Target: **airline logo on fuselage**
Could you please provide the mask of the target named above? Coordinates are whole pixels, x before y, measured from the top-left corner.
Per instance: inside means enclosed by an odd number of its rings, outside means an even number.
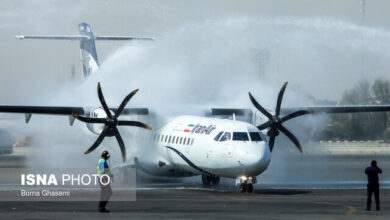
[[[200,134],[204,134],[208,135],[217,127],[214,125],[204,126],[199,124],[195,125],[194,124],[190,124],[189,123],[188,128],[185,129],[184,132],[191,133]]]

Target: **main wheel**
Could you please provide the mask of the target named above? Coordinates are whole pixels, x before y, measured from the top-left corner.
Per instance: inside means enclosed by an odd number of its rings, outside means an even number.
[[[245,193],[246,191],[246,184],[244,183],[243,182],[240,186],[240,193]]]
[[[211,181],[211,177],[210,176],[202,175],[202,181],[203,185],[210,185]]]
[[[218,185],[220,181],[220,177],[216,176],[212,177],[211,181],[212,185]]]
[[[253,184],[249,183],[251,184],[247,184],[246,190],[248,193],[252,193],[253,191]]]

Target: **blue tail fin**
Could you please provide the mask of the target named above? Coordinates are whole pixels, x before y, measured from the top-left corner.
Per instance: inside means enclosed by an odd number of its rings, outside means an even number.
[[[79,31],[80,35],[88,37],[80,40],[80,50],[81,60],[83,71],[84,78],[90,75],[91,73],[95,72],[99,69],[99,65],[95,44],[95,38],[91,29],[90,25],[89,25],[85,23],[80,23],[79,26]]]

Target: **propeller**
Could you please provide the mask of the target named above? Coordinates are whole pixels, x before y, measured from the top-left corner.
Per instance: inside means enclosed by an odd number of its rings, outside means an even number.
[[[88,154],[94,150],[98,147],[105,137],[109,137],[114,136],[117,140],[121,151],[123,162],[125,162],[126,158],[126,149],[122,138],[117,127],[118,126],[133,126],[147,129],[152,130],[149,126],[141,122],[136,121],[132,121],[118,120],[118,118],[121,114],[129,100],[140,90],[137,89],[128,94],[123,100],[115,114],[113,116],[105,101],[101,87],[100,83],[99,81],[97,89],[99,100],[107,116],[106,118],[96,118],[90,117],[74,114],[72,114],[74,118],[86,123],[97,123],[104,124],[104,128],[103,130],[97,139],[93,144],[84,154]]]
[[[298,140],[288,129],[283,126],[283,123],[293,118],[308,114],[313,114],[313,111],[303,110],[299,110],[285,116],[281,117],[280,116],[281,105],[284,93],[287,86],[288,82],[285,82],[280,91],[278,95],[276,107],[275,112],[275,116],[270,113],[257,102],[249,91],[249,97],[254,106],[263,114],[270,120],[256,127],[260,130],[267,129],[265,128],[270,128],[267,134],[270,138],[269,143],[270,150],[272,151],[274,145],[275,139],[281,132],[287,136],[291,140],[302,154],[302,149],[301,145]]]

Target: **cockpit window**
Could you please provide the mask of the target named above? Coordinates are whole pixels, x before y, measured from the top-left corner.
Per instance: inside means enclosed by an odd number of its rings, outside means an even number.
[[[249,141],[249,138],[247,132],[233,132],[233,141]]]
[[[257,132],[249,132],[249,134],[252,142],[253,141],[262,141],[262,139],[259,133]]]
[[[227,141],[231,139],[231,133],[229,132],[225,132],[223,136],[221,137],[220,142]]]
[[[217,141],[218,141],[221,136],[223,133],[222,131],[220,132],[215,136],[214,140]]]

